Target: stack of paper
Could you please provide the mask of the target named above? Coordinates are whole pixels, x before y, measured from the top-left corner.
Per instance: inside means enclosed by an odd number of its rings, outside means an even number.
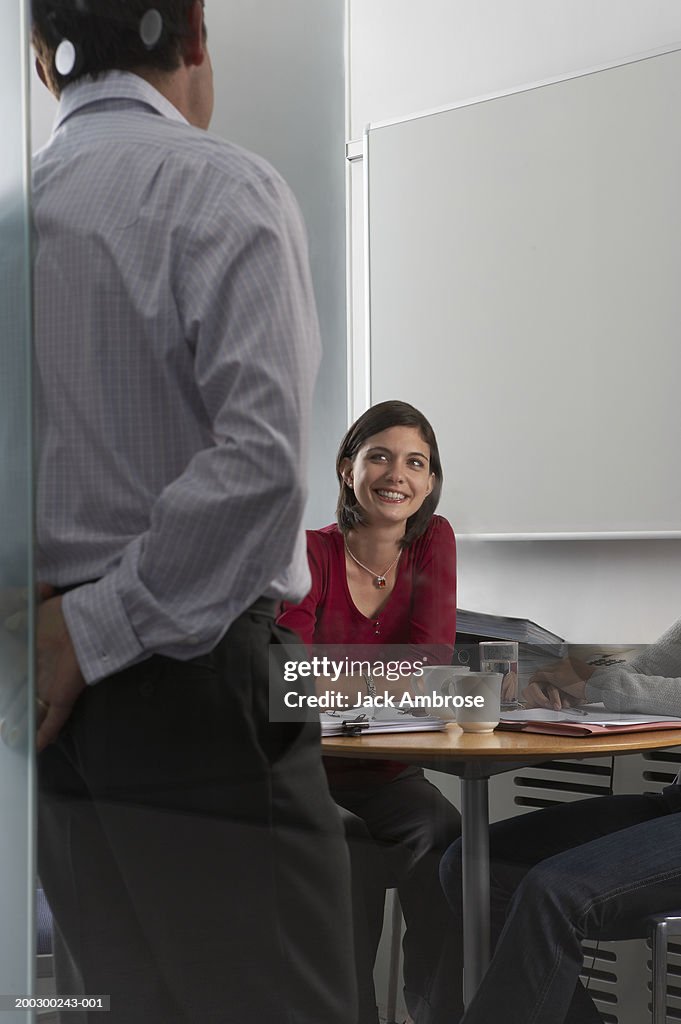
[[[603,735],[618,733],[681,728],[681,718],[611,712],[602,709],[577,711],[573,710],[522,709],[502,713],[499,728],[534,733],[580,736]]]
[[[564,644],[563,638],[528,619],[494,615],[457,608],[457,637],[463,643],[481,640],[507,640],[521,643],[554,648]]]

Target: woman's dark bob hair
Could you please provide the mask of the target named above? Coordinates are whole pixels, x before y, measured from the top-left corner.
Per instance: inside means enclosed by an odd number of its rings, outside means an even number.
[[[437,441],[432,427],[423,414],[410,404],[395,399],[374,405],[361,415],[350,428],[340,444],[336,461],[336,471],[340,487],[336,513],[339,528],[344,535],[365,522],[364,513],[357,501],[353,490],[344,482],[341,467],[344,460],[354,460],[361,447],[371,437],[385,430],[398,426],[415,427],[430,448],[430,471],[434,476],[433,488],[418,511],[408,518],[405,533],[401,543],[402,547],[406,547],[424,533],[439,501],[442,486],[443,476]]]

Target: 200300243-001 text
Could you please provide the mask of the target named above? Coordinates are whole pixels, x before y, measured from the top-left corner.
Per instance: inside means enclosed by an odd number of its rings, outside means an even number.
[[[0,1011],[28,1009],[33,1010],[69,1010],[110,1011],[110,995],[92,996],[75,995],[41,996],[29,995],[19,996],[0,995]]]

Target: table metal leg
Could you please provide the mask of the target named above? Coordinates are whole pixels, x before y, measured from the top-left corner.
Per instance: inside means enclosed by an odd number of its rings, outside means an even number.
[[[490,908],[488,779],[471,779],[461,778],[462,811],[462,844],[463,852],[462,865],[464,918],[463,922],[464,964],[464,1004],[468,1006],[479,985],[490,959]]]

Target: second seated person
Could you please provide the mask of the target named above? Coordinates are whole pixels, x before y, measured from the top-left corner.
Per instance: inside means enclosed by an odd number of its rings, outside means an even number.
[[[278,621],[295,631],[309,649],[319,645],[409,645],[411,657],[434,664],[451,664],[456,632],[456,554],[454,534],[448,520],[434,514],[441,493],[442,471],[434,430],[416,408],[401,401],[387,401],[371,407],[352,425],[340,445],[335,466],[340,486],[336,524],[306,533],[312,583],[310,593],[299,605],[285,607]],[[461,979],[450,965],[458,962],[459,928],[441,893],[437,867],[443,851],[460,833],[460,814],[419,769],[394,762],[325,758],[331,792],[341,812],[350,850],[356,967],[359,992],[359,1024],[376,1024],[378,1018],[372,972],[383,924],[385,888],[397,886],[405,919],[404,958],[405,1002],[415,1024],[451,1024],[462,1012]],[[365,691],[364,678],[344,680],[350,694]]]

